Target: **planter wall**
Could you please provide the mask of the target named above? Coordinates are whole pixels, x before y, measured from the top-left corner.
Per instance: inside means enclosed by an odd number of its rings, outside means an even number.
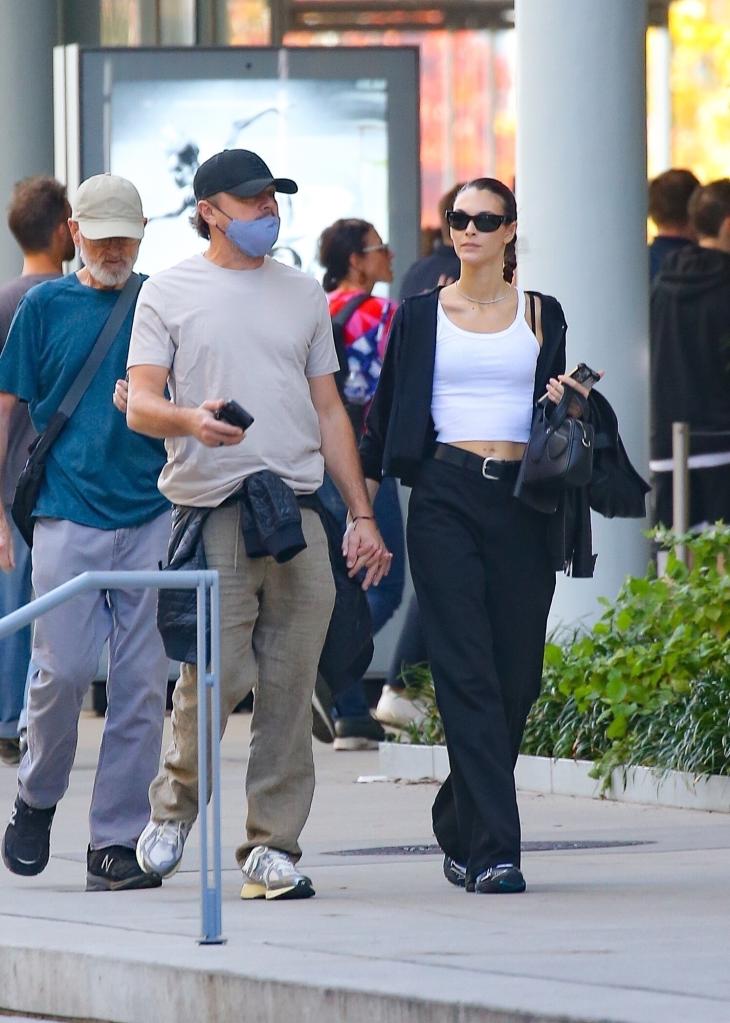
[[[592,762],[520,755],[515,774],[518,789],[527,791],[588,798],[604,798],[624,802],[730,813],[730,777],[716,776],[696,779],[691,775],[673,771],[664,773],[641,767],[614,770],[609,790],[602,793],[599,781],[588,776]],[[448,773],[448,755],[444,746],[423,746],[394,743],[380,743],[380,772],[390,779],[443,781]]]

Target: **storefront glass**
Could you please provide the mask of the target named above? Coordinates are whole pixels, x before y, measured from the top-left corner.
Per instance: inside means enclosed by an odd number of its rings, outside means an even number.
[[[421,109],[422,223],[424,227],[438,225],[437,205],[440,196],[457,182],[492,173],[510,182],[514,174],[513,32],[487,30],[406,32],[390,29],[382,32],[289,32],[283,40],[291,46],[347,46],[378,45],[391,46],[414,45],[419,47],[421,63]]]
[[[672,104],[672,165],[691,168],[702,182],[730,176],[730,0],[676,0],[669,9],[669,21],[672,46],[671,88]]]
[[[230,45],[268,45],[271,37],[271,21],[269,4],[268,0],[227,0],[226,7],[229,38]]]

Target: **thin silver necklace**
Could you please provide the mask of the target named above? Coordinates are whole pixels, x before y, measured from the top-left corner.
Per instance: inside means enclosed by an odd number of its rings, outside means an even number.
[[[458,282],[456,282],[456,287],[465,299],[477,305],[487,305],[499,303],[504,300],[512,294],[513,289],[511,289],[505,294],[497,298],[486,300],[480,300],[467,295],[460,286]]]

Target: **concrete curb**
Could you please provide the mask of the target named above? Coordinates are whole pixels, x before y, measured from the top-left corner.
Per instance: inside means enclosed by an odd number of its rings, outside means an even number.
[[[14,1009],[79,1023],[174,1023],[193,1020],[197,1023],[280,1023],[292,1021],[299,1023],[492,1023],[571,1023],[598,1023],[598,1017],[556,1015],[475,1005],[375,991],[282,981],[213,969],[107,958],[94,954],[56,952],[50,957],[47,950],[3,946],[0,970],[0,1012]]]
[[[689,774],[673,771],[665,773],[642,767],[619,768],[613,771],[611,785],[602,794],[600,783],[589,775],[593,762],[520,755],[515,773],[517,788],[534,792],[596,799],[601,798],[622,802],[677,808],[730,813],[730,777],[718,776],[695,778]],[[448,756],[445,746],[424,746],[396,743],[381,743],[379,749],[379,772],[390,779],[443,781],[449,773]]]

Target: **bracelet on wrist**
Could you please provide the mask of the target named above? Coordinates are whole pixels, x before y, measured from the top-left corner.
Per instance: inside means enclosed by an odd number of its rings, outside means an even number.
[[[354,526],[358,521],[363,519],[366,520],[374,520],[375,517],[372,515],[360,515],[352,517],[351,521]]]

